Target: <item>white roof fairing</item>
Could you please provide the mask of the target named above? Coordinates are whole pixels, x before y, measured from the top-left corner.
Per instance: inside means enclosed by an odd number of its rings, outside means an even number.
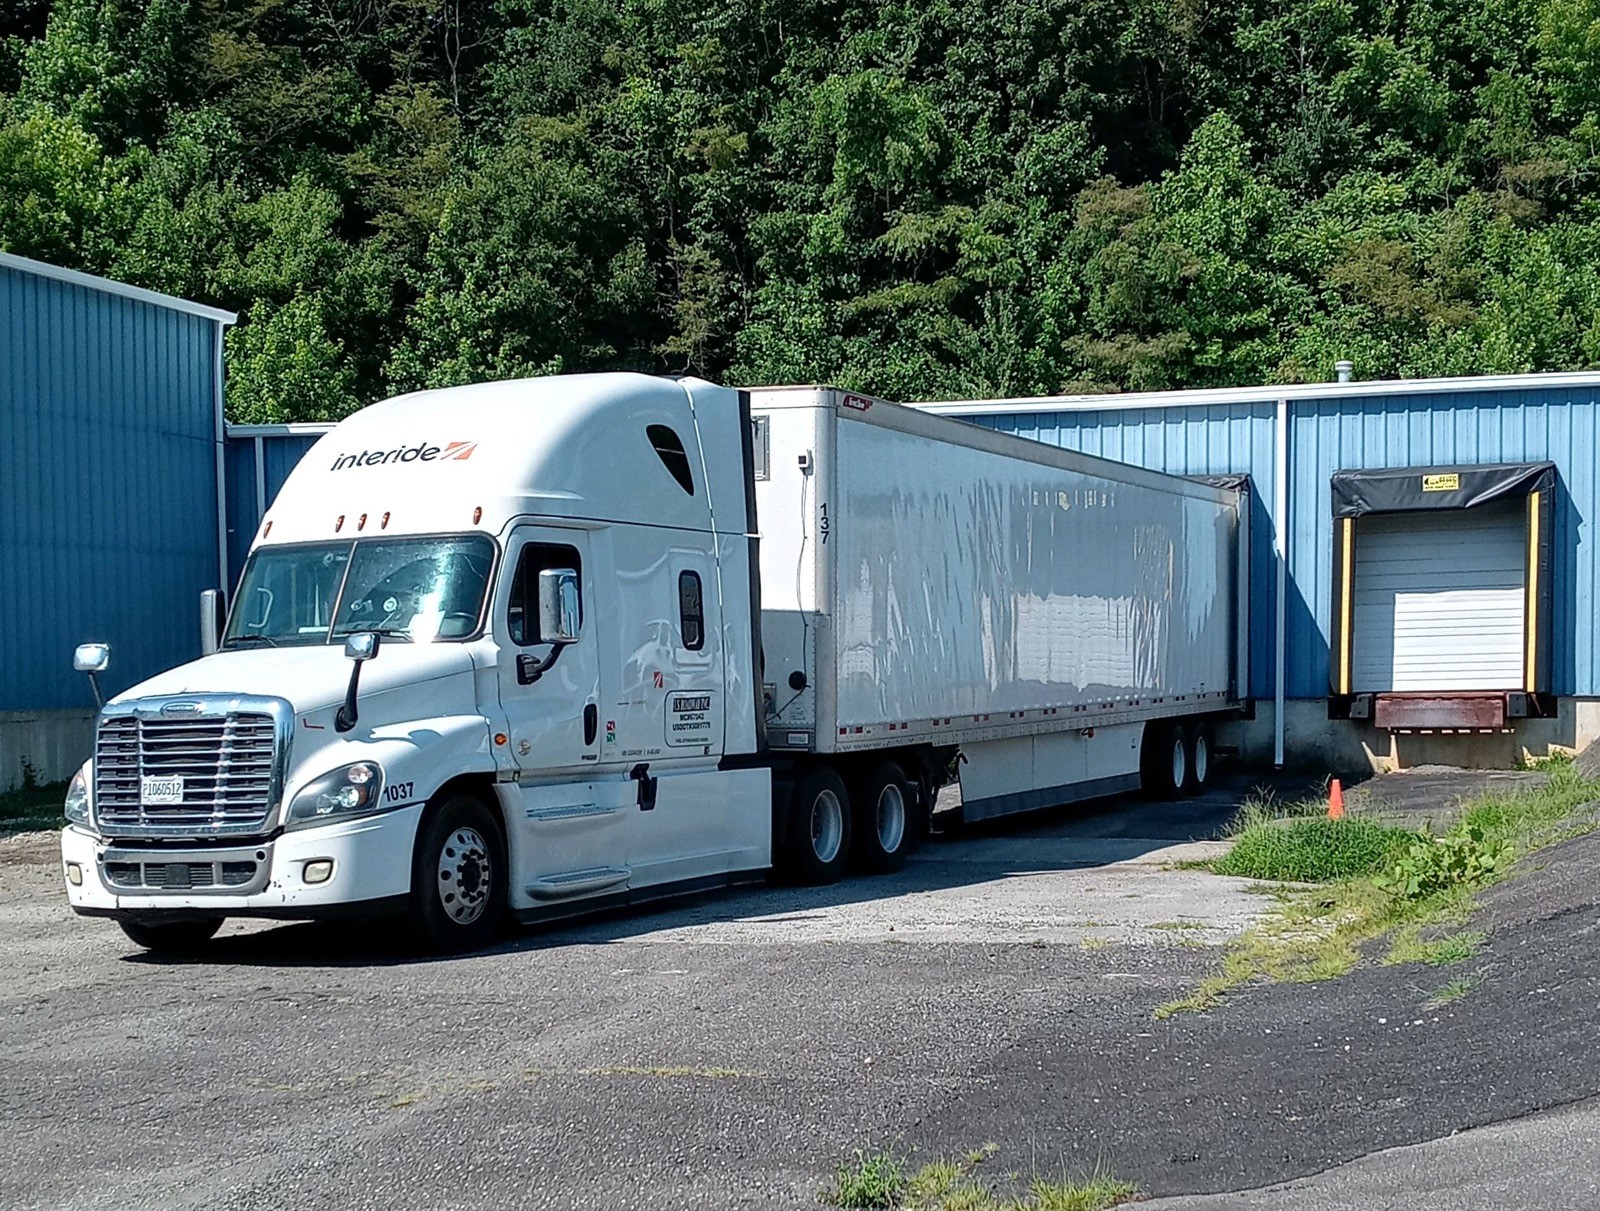
[[[737,428],[738,393],[694,380],[674,381],[636,374],[613,373],[514,380],[419,392],[371,405],[336,425],[299,462],[266,515],[272,544],[329,539],[337,532],[340,536],[456,532],[475,529],[497,534],[511,518],[524,515],[648,525],[699,531],[712,530],[713,503],[728,503],[718,514],[719,530],[743,533],[743,467],[702,455],[698,424]],[[651,425],[667,425],[682,439],[696,483],[692,497],[681,488],[656,453],[645,430]]]

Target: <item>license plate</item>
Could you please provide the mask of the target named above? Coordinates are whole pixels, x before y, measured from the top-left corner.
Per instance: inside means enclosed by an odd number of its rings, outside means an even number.
[[[143,804],[155,806],[164,805],[179,805],[183,804],[184,779],[180,776],[144,776],[141,781],[141,800]]]

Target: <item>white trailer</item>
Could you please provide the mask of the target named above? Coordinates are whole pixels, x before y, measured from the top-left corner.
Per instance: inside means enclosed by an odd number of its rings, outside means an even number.
[[[61,850],[69,900],[78,913],[114,917],[139,944],[171,949],[202,944],[227,917],[405,916],[421,941],[444,950],[481,945],[507,914],[533,921],[783,872],[818,882],[839,877],[852,857],[871,870],[898,866],[925,829],[935,793],[958,765],[969,815],[996,815],[1146,784],[1180,794],[1210,773],[1210,720],[1240,705],[1243,523],[1239,493],[1091,459],[832,389],[735,391],[699,381],[591,374],[416,393],[370,407],[334,427],[300,463],[262,521],[230,612],[202,658],[136,686],[103,705],[94,756],[71,783]],[[93,675],[110,660],[103,645],[84,645],[77,664]]]
[[[1141,780],[1174,794],[1197,789],[1210,776],[1212,719],[1241,706],[1246,684],[1246,513],[1239,490],[1169,476],[1032,442],[827,387],[752,391],[757,452],[756,499],[762,534],[760,566],[768,741],[774,753],[828,754],[858,767],[867,753],[921,751],[912,765],[934,779],[959,750],[963,813],[977,819],[1138,788]]]

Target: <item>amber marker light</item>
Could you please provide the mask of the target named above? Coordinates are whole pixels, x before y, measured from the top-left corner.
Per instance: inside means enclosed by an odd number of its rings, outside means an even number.
[[[474,525],[479,524],[483,513],[483,507],[479,506],[474,509],[472,520]]]

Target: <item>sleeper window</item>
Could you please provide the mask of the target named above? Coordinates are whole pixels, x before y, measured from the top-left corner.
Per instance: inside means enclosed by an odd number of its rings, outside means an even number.
[[[511,641],[518,646],[528,646],[542,642],[538,634],[538,589],[539,575],[543,570],[570,569],[579,573],[579,583],[582,584],[580,555],[574,547],[554,544],[528,543],[521,550],[508,601],[508,625]]]
[[[688,651],[700,651],[704,643],[704,617],[701,580],[697,572],[683,571],[678,576],[678,591],[680,618],[680,629],[683,645]]]

